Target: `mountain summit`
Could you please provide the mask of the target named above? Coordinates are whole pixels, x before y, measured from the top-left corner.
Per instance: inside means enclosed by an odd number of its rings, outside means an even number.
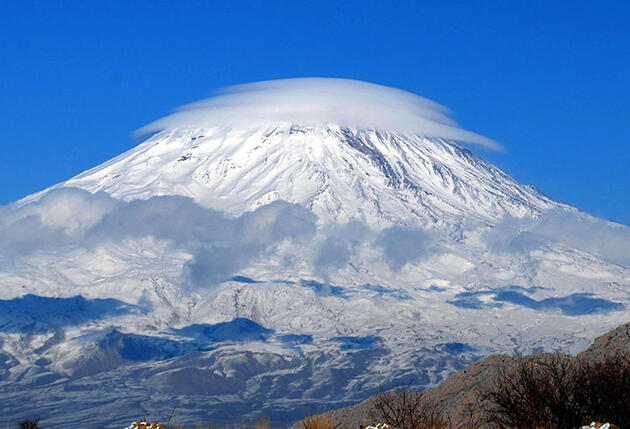
[[[105,164],[67,181],[62,185],[109,193],[114,197],[129,200],[160,195],[184,195],[203,205],[237,215],[277,200],[300,204],[312,210],[322,223],[357,220],[378,228],[397,223],[421,224],[426,227],[452,226],[467,218],[493,223],[505,217],[537,217],[545,210],[560,206],[531,187],[522,186],[507,175],[460,146],[454,139],[464,140],[493,149],[501,147],[490,139],[460,128],[449,118],[447,109],[434,102],[404,91],[352,80],[305,78],[262,82],[231,87],[209,99],[186,106],[175,113],[143,128],[141,132],[160,131],[143,144]]]
[[[356,220],[378,227],[399,223],[418,223],[428,227],[456,224],[466,217],[492,223],[506,217],[537,217],[545,210],[561,206],[530,187],[518,184],[515,180],[454,142],[435,137],[404,135],[385,130],[350,129],[333,126],[308,128],[290,124],[247,129],[219,128],[163,131],[132,150],[105,164],[65,182],[63,186],[79,187],[93,192],[104,191],[117,198],[129,200],[160,195],[184,195],[207,207],[217,208],[238,215],[277,200],[300,204],[312,210],[323,223]]]
[[[491,353],[580,352],[600,333],[630,317],[630,228],[600,220],[548,198],[530,186],[524,186],[462,146],[460,141],[497,149],[496,142],[458,127],[441,105],[403,91],[344,79],[297,79],[236,86],[143,128],[156,133],[134,149],[62,183],[0,209],[0,399],[12,420],[30,418],[34,399],[41,407],[42,422],[50,426],[121,425],[140,416],[161,416],[165,408],[176,407],[180,421],[223,424],[269,416],[275,424],[289,424],[310,413],[355,403],[380,390],[407,384],[417,389],[433,386],[448,375]]]

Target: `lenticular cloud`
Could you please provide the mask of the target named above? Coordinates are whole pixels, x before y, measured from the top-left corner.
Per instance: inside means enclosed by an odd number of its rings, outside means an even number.
[[[347,79],[323,78],[298,78],[258,82],[228,87],[222,90],[214,97],[184,106],[171,115],[154,122],[138,130],[140,134],[175,128],[202,128],[218,126],[235,127],[246,127],[282,124],[293,124],[303,126],[321,126],[334,125],[351,128],[383,130],[441,138],[478,144],[495,150],[502,149],[499,144],[481,135],[462,129],[451,119],[447,108],[435,102],[409,92],[380,85]]]

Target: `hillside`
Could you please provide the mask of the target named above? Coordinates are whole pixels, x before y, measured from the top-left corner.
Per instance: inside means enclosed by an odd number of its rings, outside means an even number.
[[[453,428],[464,427],[471,421],[478,419],[483,413],[475,406],[479,397],[478,392],[493,383],[499,373],[510,369],[523,362],[523,358],[509,355],[491,355],[450,376],[436,387],[426,391],[427,397],[439,404],[444,410],[448,421]],[[595,361],[622,355],[630,357],[630,323],[626,323],[600,336],[585,350],[573,358],[577,360]],[[321,414],[341,428],[355,428],[373,423],[370,415],[376,395],[354,406],[330,411]],[[525,361],[541,361],[550,359],[552,355],[546,353],[525,356]],[[288,429],[303,429],[302,422],[298,422]],[[630,404],[630,393],[627,393],[627,400]]]

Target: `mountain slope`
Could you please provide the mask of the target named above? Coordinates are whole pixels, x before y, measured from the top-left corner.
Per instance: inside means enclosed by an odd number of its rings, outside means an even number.
[[[478,391],[490,385],[502,370],[504,371],[520,363],[523,357],[519,357],[504,355],[491,355],[450,376],[436,387],[427,391],[428,397],[440,404],[448,418],[449,424],[453,427],[468,427],[467,422],[475,420],[479,416],[469,413],[473,410],[480,411],[474,406],[478,400]],[[597,360],[609,357],[613,358],[619,354],[627,356],[630,352],[630,324],[624,324],[595,339],[588,349],[578,354],[577,359]],[[355,428],[373,423],[369,415],[376,397],[372,397],[354,406],[322,413],[326,418],[343,428]],[[524,357],[532,361],[550,359],[550,354],[537,354]],[[298,429],[302,426],[301,421],[291,425],[290,429]]]
[[[436,138],[403,135],[386,131],[352,130],[337,127],[319,128],[280,125],[255,129],[227,129],[173,130],[160,133],[138,147],[109,162],[65,182],[63,186],[79,187],[93,192],[104,191],[115,197],[128,200],[159,195],[186,195],[205,206],[221,209],[236,215],[276,200],[281,200],[301,204],[312,210],[322,222],[359,220],[375,226],[404,221],[432,225],[452,224],[469,217],[493,223],[507,215],[518,217],[535,217],[545,210],[560,206],[530,187],[522,186],[504,173],[455,143]]]

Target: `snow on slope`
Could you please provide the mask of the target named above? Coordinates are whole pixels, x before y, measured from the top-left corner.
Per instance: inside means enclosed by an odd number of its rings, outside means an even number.
[[[386,131],[354,130],[332,126],[325,128],[306,128],[293,125],[279,125],[253,129],[228,129],[217,127],[210,129],[165,131],[154,136],[138,147],[109,162],[65,182],[63,186],[79,187],[93,192],[104,191],[115,197],[128,200],[159,195],[185,195],[208,207],[218,208],[236,215],[276,200],[281,200],[301,204],[311,209],[323,223],[359,220],[374,226],[403,222],[419,223],[426,226],[457,223],[465,216],[494,223],[506,215],[518,217],[537,217],[542,211],[561,205],[550,200],[533,188],[521,185],[502,172],[455,143],[436,138],[402,135]]]
[[[408,383],[419,388],[435,384],[454,371],[487,354],[558,350],[578,352],[599,334],[630,318],[630,257],[626,245],[630,228],[597,220],[543,196],[532,187],[522,185],[456,143],[431,133],[427,136],[386,129],[280,122],[169,129],[158,133],[129,152],[52,188],[0,209],[0,396],[10,420],[32,417],[34,402],[43,422],[52,427],[76,427],[80,424],[121,424],[142,416],[158,419],[176,406],[180,421],[225,423],[267,415],[277,424],[288,424],[307,414],[356,402],[381,389]],[[317,229],[293,205],[267,206],[273,200],[299,204],[317,214]],[[191,197],[186,199],[155,199],[158,195]],[[211,276],[191,276],[194,269]],[[313,227],[303,237],[295,232]]]

